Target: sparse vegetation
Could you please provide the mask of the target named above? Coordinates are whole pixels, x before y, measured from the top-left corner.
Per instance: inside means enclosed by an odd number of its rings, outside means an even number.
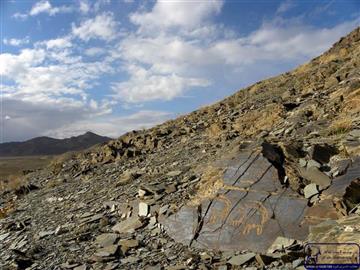
[[[2,219],[8,216],[14,209],[15,205],[14,206],[14,201],[9,201],[11,202],[7,202],[5,206],[1,207],[0,208],[0,219]]]
[[[21,190],[20,189],[28,186],[28,182],[26,178],[24,176],[16,175],[8,175],[7,178],[1,181],[0,182],[0,192],[15,191]]]
[[[281,114],[282,116],[283,110],[279,105],[275,104],[271,104],[261,110],[254,110],[250,111],[242,117],[239,117],[234,125],[234,129],[248,136],[252,136],[258,133],[263,130],[269,130],[277,123],[282,119]]]
[[[332,122],[328,129],[328,134],[331,135],[341,135],[346,133],[350,131],[352,126],[352,121],[349,117],[345,118],[338,119]]]
[[[218,123],[215,123],[211,125],[210,126],[207,130],[207,136],[211,139],[218,139],[221,135],[223,133],[221,128]]]

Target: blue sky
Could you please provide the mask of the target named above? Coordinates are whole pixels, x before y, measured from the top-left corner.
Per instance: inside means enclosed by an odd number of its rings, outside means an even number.
[[[66,137],[79,134],[90,130],[99,134],[116,137],[127,131],[151,126],[219,100],[252,83],[289,70],[307,61],[325,51],[336,41],[360,24],[360,2],[355,0],[323,1],[256,1],[161,1],[95,0],[19,1],[1,0],[1,52],[0,56],[1,118],[0,142],[23,140],[38,136]]]

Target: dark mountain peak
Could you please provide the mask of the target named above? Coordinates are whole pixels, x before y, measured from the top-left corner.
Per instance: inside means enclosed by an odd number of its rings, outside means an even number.
[[[45,136],[38,137],[22,142],[13,142],[0,144],[0,156],[19,156],[42,155],[48,155],[61,154],[70,151],[76,151],[85,149],[97,144],[108,142],[111,138],[98,135],[89,131],[81,135],[63,139],[57,139]]]
[[[103,137],[103,136],[96,134],[90,131],[87,131],[87,132],[81,135],[77,136],[78,137],[85,137],[89,138],[94,137],[96,138]]]

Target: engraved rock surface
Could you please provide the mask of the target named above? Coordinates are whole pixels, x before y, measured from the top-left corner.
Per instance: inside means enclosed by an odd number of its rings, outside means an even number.
[[[307,201],[288,188],[281,184],[277,169],[260,152],[245,152],[229,162],[227,169],[224,174],[223,185],[218,191],[215,197],[202,201],[199,206],[185,206],[176,214],[167,218],[163,223],[167,231],[175,240],[187,244],[192,244],[207,248],[225,250],[232,250],[247,249],[258,252],[265,252],[278,236],[304,240],[308,231],[308,224],[303,220],[304,212],[307,207]]]

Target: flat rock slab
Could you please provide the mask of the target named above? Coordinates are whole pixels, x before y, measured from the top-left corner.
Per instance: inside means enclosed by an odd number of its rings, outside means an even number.
[[[139,219],[138,217],[134,216],[118,223],[114,226],[112,228],[113,231],[119,233],[131,233],[135,232],[135,230],[143,226],[143,224]]]
[[[344,175],[338,177],[334,179],[332,184],[330,188],[325,191],[324,190],[324,195],[332,196],[337,197],[341,197],[345,195],[347,189],[354,180],[360,179],[360,157],[356,157],[350,164]],[[359,192],[360,194],[360,189]]]
[[[254,253],[250,253],[246,254],[241,254],[233,257],[227,262],[232,265],[240,266],[254,258],[256,254]]]
[[[246,249],[256,252],[266,252],[278,236],[302,240],[306,239],[308,232],[308,226],[304,219],[304,213],[307,208],[307,200],[300,197],[295,193],[282,185],[278,170],[260,152],[246,152],[241,154],[236,158],[227,162],[223,180],[224,185],[219,190],[214,198],[205,199],[197,206],[184,206],[175,214],[165,219],[162,223],[169,235],[179,242],[189,245],[195,245],[205,248],[224,250],[242,250]]]
[[[327,175],[322,172],[316,167],[313,166],[305,169],[304,168],[300,168],[300,172],[302,176],[303,177],[313,183],[317,184],[320,188],[321,190],[325,189],[331,185],[331,179]]]
[[[104,247],[109,246],[115,244],[118,239],[119,239],[119,235],[118,234],[110,233],[105,233],[96,237],[96,242],[99,246]]]

